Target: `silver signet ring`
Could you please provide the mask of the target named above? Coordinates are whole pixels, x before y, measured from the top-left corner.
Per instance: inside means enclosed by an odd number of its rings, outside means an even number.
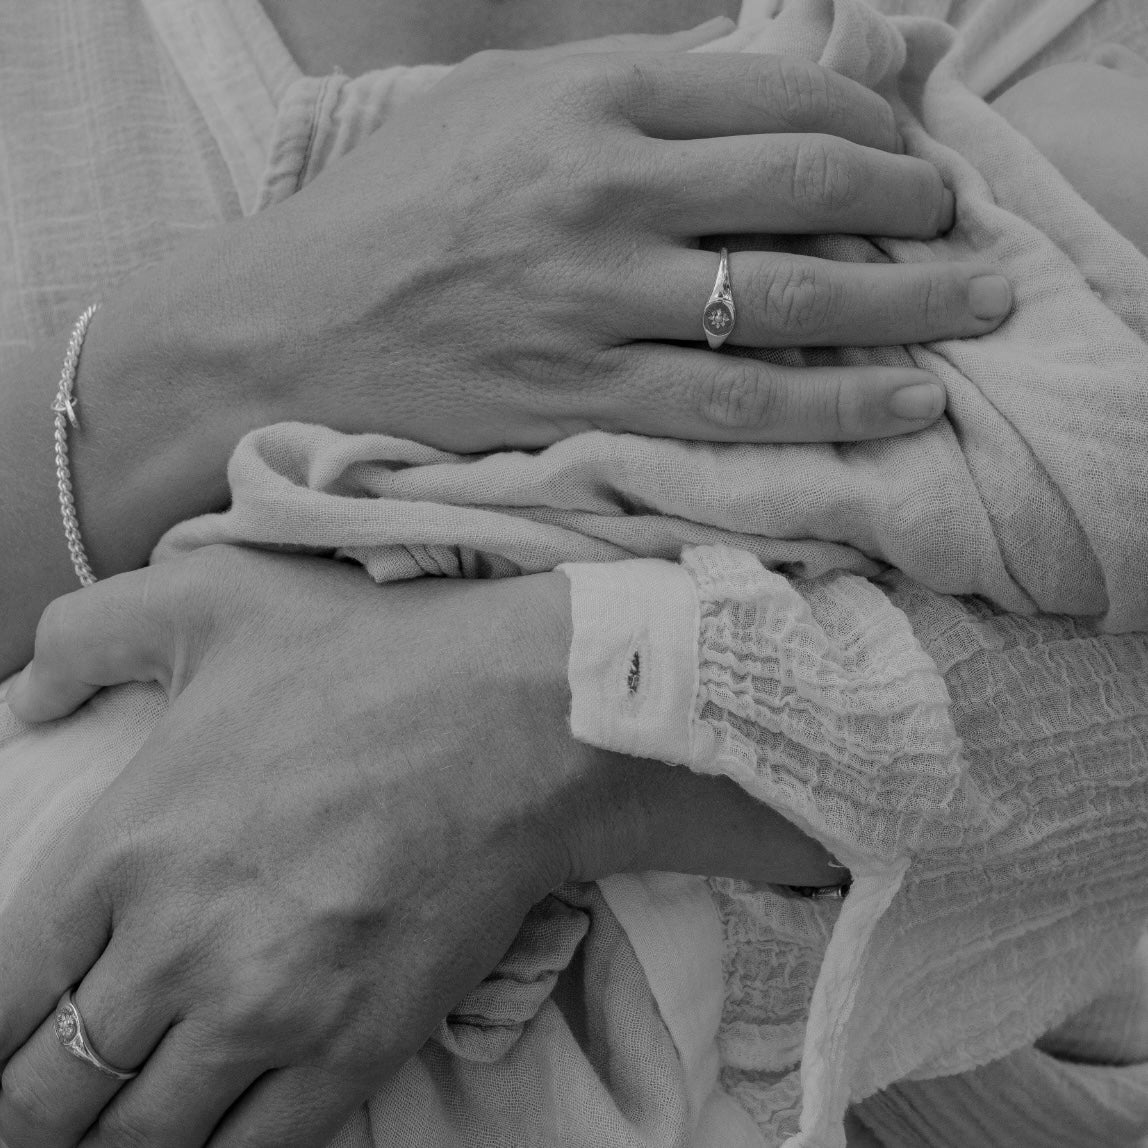
[[[703,310],[702,325],[710,349],[717,349],[724,343],[733,330],[736,319],[736,309],[734,303],[730,278],[728,255],[727,249],[723,247],[720,252],[719,266],[713,290]]]
[[[73,992],[70,988],[62,997],[58,1005],[54,1020],[54,1029],[61,1046],[74,1056],[90,1065],[104,1075],[120,1081],[128,1081],[138,1076],[138,1071],[125,1072],[116,1068],[103,1059],[92,1047],[88,1038],[82,1017],[73,999]]]

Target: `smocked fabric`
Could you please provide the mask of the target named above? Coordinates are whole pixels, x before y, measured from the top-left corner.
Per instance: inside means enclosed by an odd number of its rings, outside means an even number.
[[[413,532],[388,510],[366,530],[302,496],[360,460],[359,445],[306,439],[320,450],[304,464],[291,437],[260,447],[269,527],[246,521],[238,536],[249,543],[288,541],[299,531],[316,550],[341,549],[379,575],[498,575],[565,562],[674,555],[685,545],[742,544],[735,579],[727,550],[709,566],[662,567],[649,591],[696,603],[695,659],[662,664],[683,642],[682,626],[648,645],[645,660],[621,659],[627,688],[670,672],[673,699],[694,688],[709,708],[678,710],[667,729],[690,731],[689,765],[713,765],[759,787],[855,862],[862,877],[846,906],[812,904],[731,883],[665,876],[612,878],[597,889],[563,890],[532,915],[508,960],[336,1137],[339,1148],[400,1144],[775,1147],[791,1135],[804,1144],[839,1145],[842,1103],[901,1073],[970,1072],[886,1087],[854,1109],[890,1148],[955,1146],[972,1121],[982,1144],[1039,1148],[1055,1128],[1066,1146],[1135,1144],[1144,1126],[1145,992],[1128,936],[1141,909],[1124,881],[1142,855],[1144,640],[1096,636],[1089,623],[1018,619],[894,580],[881,595],[832,578],[793,586],[758,573],[745,552],[796,573],[879,572],[852,540],[731,537],[726,522],[669,523],[652,513],[626,518],[643,500],[512,517],[531,533],[528,563],[491,545],[487,518],[452,518],[448,499]],[[198,230],[281,201],[367,137],[396,105],[436,83],[443,69],[393,69],[359,78],[301,76],[254,0],[8,2],[0,50],[0,106],[38,112],[0,120],[1,240],[12,258],[0,262],[0,354],[6,358],[72,321],[95,294]],[[126,686],[48,731],[20,727],[0,705],[0,904],[117,774],[164,712],[159,690]],[[1011,79],[1115,37],[1148,50],[1148,11],[1135,0],[880,0],[882,12],[942,18],[960,29],[947,64],[975,94],[988,97]],[[974,904],[934,906],[917,880],[951,848],[961,895],[984,892],[983,875],[966,873],[964,800],[997,812],[975,856],[997,862],[991,928]],[[877,648],[909,658],[910,703],[893,714],[840,657],[839,633],[853,656]],[[1096,276],[1109,312],[1134,331],[1137,281],[1109,235]],[[879,762],[906,763],[895,748],[912,743],[931,767],[912,779],[910,808],[876,806]],[[830,799],[812,745],[855,753],[854,724],[879,740],[880,752],[828,775],[874,792]],[[756,687],[790,657],[818,701],[792,713]],[[780,4],[749,0],[730,48],[757,43]],[[905,967],[904,955],[926,950],[950,922],[959,928],[950,966]],[[1047,993],[1006,997],[994,962],[1023,967]],[[889,1051],[856,1059],[881,1032],[863,1022],[885,1008],[899,1021]],[[385,444],[399,471],[446,461],[410,444]],[[946,1057],[920,1023],[923,997],[959,1046]],[[642,601],[641,577],[616,599],[607,574],[597,591],[601,603]],[[826,41],[790,23],[796,49],[816,57]],[[1082,579],[1080,609],[1103,611],[1095,576]],[[747,594],[762,596],[772,630],[746,618]],[[873,976],[885,960],[898,973],[885,1001]],[[749,685],[731,671],[740,657],[755,668]],[[294,500],[299,514],[275,518],[282,499]],[[1043,871],[1048,888],[1020,897]],[[1072,258],[1092,270],[1087,242]],[[965,1033],[960,1005],[976,996]],[[950,812],[956,828],[930,834]],[[953,807],[935,804],[951,782]],[[850,705],[846,722],[827,698]]]
[[[1072,1071],[1053,1051],[1085,1057],[1087,1034],[1067,1030],[1010,1062],[1003,1075],[1026,1099],[988,1143],[1039,1144],[1048,1127],[1063,1126],[1066,1144],[1132,1144],[1148,1123],[1148,1035],[1142,965],[1148,896],[1144,811],[1148,795],[1148,700],[1142,686],[1147,654],[1140,639],[1103,639],[1085,622],[1011,616],[974,600],[947,599],[895,574],[880,587],[846,574],[792,585],[743,552],[706,547],[685,552],[674,592],[693,582],[699,674],[687,726],[658,709],[658,678],[676,679],[681,666],[658,657],[672,647],[649,639],[665,612],[669,572],[648,578],[649,562],[622,563],[613,594],[596,565],[568,565],[576,632],[600,635],[592,647],[574,640],[570,668],[575,735],[617,752],[636,753],[651,728],[680,730],[677,749],[662,756],[699,772],[726,775],[815,836],[849,866],[855,883],[843,904],[814,902],[728,880],[710,880],[725,943],[720,1085],[758,1119],[769,1143],[796,1147],[838,1143],[846,1105],[906,1078],[945,1077],[975,1069],[1023,1048],[1123,976],[1125,984],[1099,999],[1091,1023],[1093,1055],[1124,1064],[1103,1107],[1102,1074],[1090,1069],[1072,1086]],[[927,1126],[973,1106],[988,1070],[955,1089],[953,1107],[939,1106],[911,1125],[908,1097],[946,1095],[945,1086],[886,1095],[861,1108],[882,1129]],[[627,665],[640,647],[650,703],[634,711]],[[1038,1105],[1044,1116],[1021,1136],[1019,1113]],[[580,724],[580,695],[596,701],[593,723]],[[957,1121],[939,1143],[961,1143],[968,1126]],[[1007,1090],[990,1100],[993,1114],[1008,1107]],[[616,667],[603,688],[599,667]]]

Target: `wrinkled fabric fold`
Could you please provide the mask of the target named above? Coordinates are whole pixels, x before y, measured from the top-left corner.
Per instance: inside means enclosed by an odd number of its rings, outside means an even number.
[[[930,432],[895,442],[836,447],[725,448],[592,434],[535,454],[465,459],[403,441],[287,425],[250,435],[232,462],[233,510],[180,528],[161,544],[157,561],[216,540],[340,555],[360,562],[380,581],[419,576],[501,576],[575,563],[678,558],[684,547],[724,547],[740,555],[734,565],[689,568],[697,608],[695,661],[671,668],[707,705],[665,727],[693,729],[686,764],[732,775],[848,856],[861,878],[848,912],[737,884],[651,875],[562,890],[534,911],[515,947],[407,1066],[346,1123],[338,1148],[404,1145],[755,1148],[840,1145],[843,1105],[895,1080],[857,1109],[894,1147],[955,1147],[954,1129],[980,1112],[985,1145],[1043,1148],[1046,1128],[1059,1128],[1074,1148],[1133,1133],[1148,1103],[1148,1075],[1140,1062],[1110,1072],[1024,1047],[1114,982],[1143,918],[1146,640],[1097,635],[1140,625],[1148,592],[1135,566],[1143,549],[1144,438],[1144,259],[1082,203],[1042,159],[977,99],[1034,66],[1078,52],[1105,29],[1148,29],[1143,11],[1108,0],[881,0],[893,23],[858,2],[750,2],[727,48],[789,51],[833,65],[891,96],[912,149],[934,161],[958,190],[963,214],[954,233],[932,245],[822,240],[792,249],[850,259],[982,257],[1000,260],[1020,287],[1017,312],[999,334],[973,342],[858,354],[857,362],[920,363],[940,373],[951,391],[950,419]],[[301,76],[251,0],[211,0],[252,114],[216,116],[210,37],[165,38],[185,90],[172,95],[171,61],[153,69],[172,108],[195,104],[203,118],[172,139],[220,133],[184,181],[204,183],[186,227],[280,202],[368,136],[397,106],[437,81],[441,69],[392,69],[358,78]],[[48,730],[20,727],[0,705],[0,905],[114,778],[165,711],[158,689],[123,687]],[[773,712],[755,685],[782,680],[756,671],[739,684],[730,655],[838,674],[851,639],[855,648],[888,650],[933,747],[931,773],[902,741],[844,737],[834,704]],[[70,294],[101,281],[72,248],[66,268],[2,307],[15,324],[35,303],[59,325],[77,310]],[[833,696],[871,733],[889,721],[893,684],[860,678]],[[1013,610],[1060,610],[1093,619],[1018,618],[932,591],[976,591]],[[747,601],[801,625],[760,634],[743,616]],[[875,576],[892,563],[934,588],[893,577],[876,588],[833,571]],[[815,743],[860,755],[847,770],[812,752]],[[1026,1124],[1002,1114],[1014,1095],[1041,1118]],[[817,653],[791,658],[794,636],[818,634]],[[106,227],[97,211],[87,222],[102,253]],[[235,186],[224,193],[212,181],[224,163]],[[881,788],[900,776],[914,800]],[[148,0],[183,17],[195,7]],[[139,249],[152,259],[173,239]],[[99,23],[85,7],[85,36]]]
[[[549,569],[563,550],[576,561],[638,556],[674,557],[683,545],[723,543],[751,551],[767,565],[806,577],[841,568],[867,575],[891,565],[938,592],[980,595],[1009,610],[1093,616],[1116,633],[1148,628],[1148,579],[1143,578],[1148,492],[1148,258],[1098,216],[1041,154],[970,89],[962,74],[969,56],[950,26],[924,18],[886,19],[860,0],[796,0],[760,26],[746,50],[806,56],[871,87],[893,103],[908,151],[932,163],[957,194],[957,222],[948,234],[927,242],[834,237],[789,241],[787,250],[855,262],[982,260],[998,265],[1014,284],[1015,308],[1000,330],[977,338],[903,348],[735,351],[790,365],[861,364],[928,368],[946,385],[949,409],[938,423],[914,435],[855,443],[745,447],[587,433],[535,453],[509,452],[480,459],[433,451],[379,435],[354,441],[291,428],[265,430],[241,444],[230,472],[236,501],[233,519],[174,532],[160,553],[178,553],[215,534],[241,537],[266,523],[268,484],[294,484],[277,495],[283,513],[306,501],[315,520],[335,521],[344,500],[363,493],[386,501],[395,544],[371,551],[375,576],[487,568],[499,574]],[[1024,13],[1017,0],[1001,0],[1000,11]],[[730,246],[759,247],[772,241],[743,238]]]

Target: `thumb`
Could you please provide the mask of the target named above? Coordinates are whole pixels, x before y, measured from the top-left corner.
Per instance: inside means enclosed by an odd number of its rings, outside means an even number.
[[[10,684],[4,699],[16,717],[35,724],[69,715],[103,687],[130,681],[157,681],[170,691],[178,642],[167,622],[172,595],[165,569],[151,567],[103,580],[50,602],[38,624],[33,659]]]

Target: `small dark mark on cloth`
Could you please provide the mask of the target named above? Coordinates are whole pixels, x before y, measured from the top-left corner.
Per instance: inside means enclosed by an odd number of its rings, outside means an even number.
[[[639,651],[635,650],[632,655],[627,674],[627,688],[630,695],[634,695],[637,691],[639,687],[641,676],[641,670],[640,655]]]

